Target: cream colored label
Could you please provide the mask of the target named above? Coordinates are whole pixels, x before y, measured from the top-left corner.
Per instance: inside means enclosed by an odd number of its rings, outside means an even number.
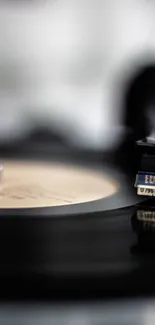
[[[15,161],[14,162],[2,161],[3,165],[2,179],[0,185],[0,208],[27,208],[38,207],[57,206],[87,202],[96,200],[110,196],[117,192],[119,187],[117,183],[101,172],[98,172],[70,165],[51,163],[27,163]]]
[[[138,195],[149,196],[155,196],[155,187],[147,186],[148,187],[144,186],[138,186],[137,189],[137,193]]]

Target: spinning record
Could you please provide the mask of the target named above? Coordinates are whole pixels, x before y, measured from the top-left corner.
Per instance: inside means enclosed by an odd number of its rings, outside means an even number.
[[[0,194],[0,214],[5,214],[19,213],[31,215],[56,215],[63,214],[66,216],[70,214],[83,213],[108,210],[118,208],[125,206],[129,206],[140,201],[142,199],[137,197],[132,188],[128,187],[122,175],[112,168],[102,165],[97,167],[87,164],[71,162],[71,159],[60,160],[42,161],[23,159],[0,159],[3,166],[1,173]]]
[[[60,155],[51,153],[46,156],[23,153],[17,153],[9,158],[1,157],[0,162],[3,166],[0,181],[0,255],[1,259],[0,268],[1,291],[0,297],[7,295],[25,296],[52,295],[55,291],[61,296],[69,290],[76,292],[84,292],[87,283],[89,289],[101,291],[101,284],[104,291],[108,290],[119,290],[121,286],[118,275],[122,281],[122,276],[127,277],[122,284],[127,283],[129,288],[133,288],[129,283],[129,275],[133,279],[131,272],[137,272],[137,262],[132,261],[131,248],[135,243],[135,237],[131,225],[131,218],[133,211],[133,207],[125,209],[121,208],[132,206],[144,199],[137,195],[136,190],[129,183],[125,175],[108,162],[88,157],[84,160],[84,155],[75,156],[72,152]],[[103,282],[99,281],[103,277]]]
[[[39,163],[35,162],[9,161],[6,160],[2,162],[4,167],[2,172],[0,194],[0,208],[4,209],[13,208],[17,209],[20,208],[33,208],[48,207],[69,205],[90,202],[111,196],[119,190],[119,185],[117,181],[103,172],[80,167],[69,164],[57,163]]]

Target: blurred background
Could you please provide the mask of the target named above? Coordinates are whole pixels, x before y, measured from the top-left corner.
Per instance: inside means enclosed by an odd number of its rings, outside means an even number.
[[[86,149],[97,150],[115,149],[118,145],[127,132],[124,122],[126,85],[132,80],[136,72],[149,65],[155,66],[155,22],[154,18],[155,8],[155,2],[150,0],[0,0],[0,147],[20,142],[29,137],[36,132],[38,142],[42,138],[50,138],[51,142],[61,138],[67,145]],[[111,303],[104,306],[78,306],[72,308],[71,304],[66,305],[65,311],[61,306],[57,309],[46,306],[40,307],[36,306],[34,310],[9,306],[2,306],[0,310],[0,323],[10,324],[14,316],[17,324],[49,324],[51,319],[58,324],[76,323],[81,324],[96,323],[111,324],[154,324],[154,302],[140,302],[136,305],[128,301],[127,305]],[[147,87],[142,87],[139,92],[147,93]]]
[[[0,143],[8,143],[20,140],[28,136],[35,130],[39,128],[60,136],[69,144],[90,149],[101,149],[112,148],[118,144],[122,135],[125,131],[123,120],[124,112],[122,102],[123,101],[125,80],[130,80],[136,69],[155,61],[154,22],[154,13],[155,5],[154,1],[138,0],[15,0],[0,0],[0,139]]]

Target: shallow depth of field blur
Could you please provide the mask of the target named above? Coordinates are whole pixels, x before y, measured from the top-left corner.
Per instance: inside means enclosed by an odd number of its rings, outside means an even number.
[[[106,148],[116,145],[124,131],[123,127],[123,110],[121,105],[123,90],[123,80],[129,77],[138,66],[150,60],[155,60],[155,46],[154,33],[155,29],[154,16],[155,2],[143,0],[34,0],[0,0],[0,142],[20,139],[27,134],[34,128],[41,126],[59,133],[70,143],[91,148]]]

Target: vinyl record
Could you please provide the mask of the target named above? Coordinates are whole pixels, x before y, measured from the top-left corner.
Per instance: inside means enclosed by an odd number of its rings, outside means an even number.
[[[72,155],[48,155],[47,159],[43,157],[26,156],[17,154],[13,157],[0,159],[3,169],[0,186],[0,281],[1,287],[0,298],[10,296],[23,297],[48,297],[56,294],[60,297],[70,294],[87,296],[94,292],[98,293],[117,292],[125,289],[127,285],[131,290],[130,280],[134,281],[132,272],[137,272],[137,261],[132,260],[131,248],[135,241],[135,234],[132,229],[131,218],[133,211],[133,205],[142,201],[142,198],[136,195],[136,189],[128,184],[126,176],[109,163],[88,159],[78,158]],[[124,277],[123,287],[121,284]]]
[[[35,208],[60,206],[90,202],[111,196],[119,191],[119,185],[116,180],[103,172],[93,170],[71,165],[63,164],[61,162],[53,163],[26,162],[20,161],[2,161],[3,167],[3,175],[1,180],[0,199],[0,208],[6,209],[9,208],[13,209],[26,208]]]
[[[77,213],[86,213],[94,211],[101,211],[129,206],[143,199],[137,198],[135,191],[126,184],[124,175],[114,169],[104,165],[93,166],[89,164],[85,164],[72,162],[69,158],[62,162],[59,160],[42,161],[31,159],[0,159],[3,166],[1,173],[0,192],[0,214],[15,214],[13,213],[28,215],[47,215],[51,216],[76,214]]]

